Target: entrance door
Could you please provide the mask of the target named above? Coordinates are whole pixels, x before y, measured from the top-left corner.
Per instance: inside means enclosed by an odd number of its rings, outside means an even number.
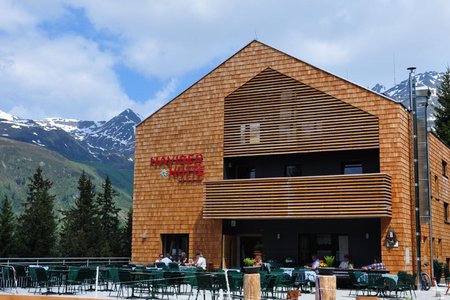
[[[237,236],[229,235],[223,235],[223,240],[222,247],[223,251],[222,256],[222,267],[227,269],[232,268],[239,266],[238,249],[238,238]]]
[[[255,246],[258,244],[262,244],[262,235],[241,235],[240,238],[240,248],[239,246],[240,252],[239,259],[240,265],[244,258],[254,258],[254,256]]]

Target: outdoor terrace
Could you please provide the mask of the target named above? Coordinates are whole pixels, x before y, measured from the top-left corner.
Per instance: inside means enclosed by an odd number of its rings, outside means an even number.
[[[54,265],[52,268],[28,267],[25,274],[18,273],[18,269],[11,266],[3,266],[1,275],[0,288],[0,300],[18,300],[29,299],[30,295],[40,300],[46,299],[79,298],[135,298],[156,299],[160,298],[175,299],[188,299],[199,296],[205,299],[243,299],[243,274],[237,270],[217,270],[210,272],[190,267],[177,267],[173,264],[166,269],[159,269],[151,267],[133,267],[128,266],[116,267],[106,266],[84,267],[58,266]],[[445,290],[444,286],[434,287],[428,291],[417,291],[411,290],[412,286],[406,286],[399,275],[387,274],[386,278],[380,273],[368,274],[356,270],[350,274],[365,277],[350,289],[338,289],[336,293],[337,299],[355,298],[359,295],[377,294],[378,297],[397,298],[413,297],[419,299],[435,299],[434,295],[441,294],[444,298]],[[300,269],[277,269],[270,272],[260,271],[262,299],[286,299],[287,291],[291,290],[298,286],[303,292],[302,299],[314,299],[319,290],[315,286],[308,278],[308,270]],[[59,298],[51,298],[55,294]]]

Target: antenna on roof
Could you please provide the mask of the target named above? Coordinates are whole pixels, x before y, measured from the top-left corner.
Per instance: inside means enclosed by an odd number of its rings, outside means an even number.
[[[254,30],[255,38],[255,40],[258,40],[258,38],[256,30]]]

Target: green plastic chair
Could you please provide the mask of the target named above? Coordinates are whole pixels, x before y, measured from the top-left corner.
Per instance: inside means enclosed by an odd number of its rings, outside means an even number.
[[[349,296],[350,296],[352,290],[355,290],[356,297],[358,295],[358,291],[362,291],[364,296],[364,292],[368,289],[368,281],[367,283],[364,279],[363,281],[364,275],[364,273],[359,271],[355,271],[353,272],[349,272],[349,276],[351,281],[352,287],[352,289],[350,289]]]

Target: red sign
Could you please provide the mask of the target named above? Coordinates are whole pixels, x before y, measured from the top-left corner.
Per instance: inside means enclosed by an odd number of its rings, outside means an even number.
[[[203,161],[203,154],[181,154],[183,155],[178,155],[155,157],[150,157],[150,165],[156,167],[163,166],[167,166],[169,169],[162,168],[160,171],[160,175],[163,177],[170,177],[174,178],[180,182],[201,182],[205,173],[203,164],[201,165]]]

